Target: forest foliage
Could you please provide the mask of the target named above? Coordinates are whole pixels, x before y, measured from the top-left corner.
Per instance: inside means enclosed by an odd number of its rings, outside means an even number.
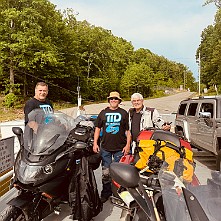
[[[57,10],[55,5],[47,0],[0,0],[0,89],[6,95],[10,93],[23,97],[29,97],[33,96],[35,83],[39,81],[46,81],[49,85],[50,100],[63,100],[71,102],[76,102],[77,96],[77,87],[80,86],[82,97],[86,100],[93,100],[97,101],[106,99],[110,91],[116,90],[120,92],[122,97],[127,98],[133,93],[139,91],[146,97],[152,96],[156,91],[163,90],[170,88],[178,88],[185,83],[185,87],[192,90],[196,89],[193,74],[186,66],[158,55],[145,48],[134,49],[132,43],[118,36],[114,36],[110,30],[92,25],[86,21],[77,21],[74,9],[67,9],[63,11]],[[214,75],[214,80],[218,78],[219,73],[221,70],[217,65],[218,58],[212,58],[210,67],[204,67],[205,71],[215,70]],[[214,34],[214,26],[210,26],[205,32],[204,36],[208,35],[217,36],[213,43],[219,38],[218,29]],[[214,45],[210,45],[211,54],[208,54],[208,59],[214,56]],[[221,46],[216,45],[216,54],[220,55]],[[219,23],[220,17],[218,13],[215,20]]]
[[[200,62],[201,84],[206,88],[210,88],[208,89],[212,92],[216,92],[218,95],[221,91],[221,37],[221,0],[207,0],[204,5],[213,4],[213,3],[216,5],[217,9],[216,13],[214,17],[214,22],[203,30],[201,36],[201,42],[197,50],[196,55],[197,60]]]

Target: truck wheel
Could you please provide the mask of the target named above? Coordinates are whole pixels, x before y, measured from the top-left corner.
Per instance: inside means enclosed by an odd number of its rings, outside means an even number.
[[[220,151],[219,149],[218,154],[216,158],[216,170],[221,171],[221,149]]]

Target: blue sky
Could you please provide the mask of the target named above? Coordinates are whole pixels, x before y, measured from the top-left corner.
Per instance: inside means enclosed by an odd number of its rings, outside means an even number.
[[[195,56],[196,50],[200,43],[200,37],[201,33],[208,25],[213,24],[216,8],[214,4],[211,4],[203,7],[204,0],[120,0],[50,0],[53,4],[57,5],[57,9],[73,8],[76,13],[77,20],[86,20],[91,24],[102,27],[111,31],[116,36],[122,37],[128,41],[131,41],[135,49],[142,48],[150,49],[154,53],[161,55],[171,60],[185,64],[193,73],[197,81],[198,75],[198,67],[196,63]]]

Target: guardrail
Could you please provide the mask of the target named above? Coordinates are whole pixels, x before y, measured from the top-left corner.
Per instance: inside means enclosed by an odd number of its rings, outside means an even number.
[[[13,133],[12,131],[12,127],[22,127],[20,128],[24,129],[24,120],[18,120],[14,121],[10,121],[1,123],[0,124],[1,140],[15,135]],[[6,172],[0,173],[3,175],[0,175],[0,199],[9,189],[10,191],[10,185],[11,179],[13,175],[13,169],[11,168],[5,171]],[[14,142],[14,158],[16,158],[16,156],[20,148],[20,145],[18,140],[17,137],[15,137]]]
[[[11,169],[10,171],[0,177],[0,198],[7,192],[10,190],[11,179],[13,176],[13,170]]]
[[[10,170],[9,172],[0,177],[0,182],[4,181],[4,180],[13,175],[13,170]]]

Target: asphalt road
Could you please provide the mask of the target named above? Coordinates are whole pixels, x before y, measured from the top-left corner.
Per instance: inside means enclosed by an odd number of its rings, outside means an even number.
[[[180,101],[189,97],[193,94],[190,92],[184,92],[173,95],[161,98],[145,100],[144,104],[148,106],[157,108],[160,113],[165,118],[173,116],[173,120],[176,114],[171,114],[176,112]],[[201,183],[206,183],[206,179],[210,176],[210,169],[214,169],[214,156],[208,156],[208,154],[202,151],[198,152],[197,150],[194,150],[194,154],[196,157],[196,174],[199,179]],[[119,220],[121,211],[120,209],[115,207],[108,201],[103,205],[103,210],[98,216],[94,218],[94,221],[115,221]],[[53,214],[43,221],[66,221],[71,220],[70,213],[68,206],[62,206],[62,214],[58,215]],[[97,114],[104,108],[108,106],[108,103],[102,103],[98,104],[84,105],[86,115],[87,114]],[[101,191],[101,168],[98,168],[95,172],[96,179],[97,181],[99,192]],[[63,110],[62,111],[74,117],[75,117],[77,112],[77,107]],[[131,107],[131,101],[124,101],[121,103],[121,107],[127,110]],[[3,208],[5,203],[9,197],[4,197],[6,198],[1,198],[1,203],[0,208]],[[13,193],[9,193],[10,198]]]
[[[169,114],[177,111],[177,109],[181,100],[186,99],[192,96],[194,94],[191,92],[181,92],[183,93],[179,93],[172,95],[160,98],[150,99],[144,101],[144,104],[150,107],[152,107],[157,108],[160,113],[163,114]],[[87,114],[97,114],[104,108],[108,106],[108,103],[100,103],[98,104],[94,104],[86,105],[84,106],[86,115]],[[73,107],[75,108],[70,108],[62,110],[64,112],[68,114],[69,115],[76,116],[77,111],[77,107]],[[122,101],[120,105],[120,107],[121,107],[127,110],[132,106],[130,101]]]

